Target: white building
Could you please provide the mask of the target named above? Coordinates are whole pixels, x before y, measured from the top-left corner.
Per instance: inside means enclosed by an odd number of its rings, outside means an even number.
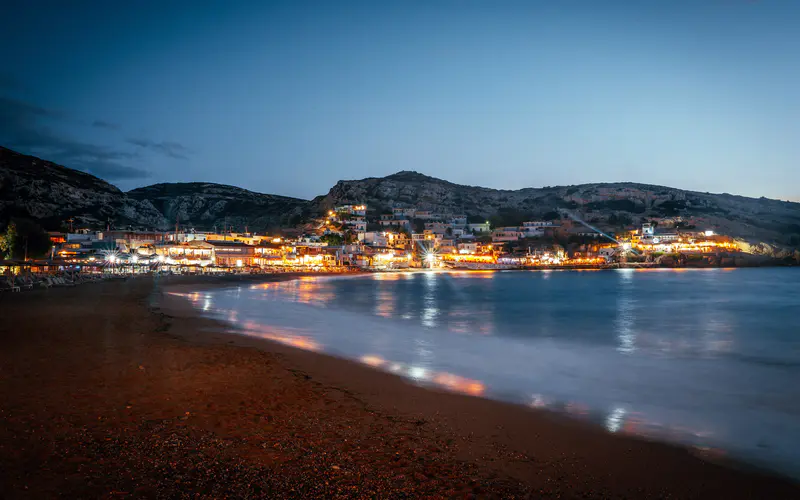
[[[469,232],[482,233],[489,233],[491,230],[489,221],[482,223],[473,223],[467,224],[467,228]]]
[[[385,233],[381,232],[363,232],[358,234],[358,240],[366,245],[373,246],[379,246],[383,247],[388,246],[388,241]]]
[[[457,246],[459,254],[475,254],[478,249],[478,244],[474,242],[460,242]]]
[[[386,228],[395,227],[407,229],[410,229],[411,225],[409,220],[405,219],[391,219],[389,220],[380,220],[379,223],[381,226]]]
[[[365,232],[367,225],[366,221],[363,217],[359,216],[355,216],[341,222],[345,225],[351,226],[354,231],[359,232]]]
[[[416,208],[408,208],[396,207],[392,209],[392,211],[395,218],[414,218],[416,213]]]

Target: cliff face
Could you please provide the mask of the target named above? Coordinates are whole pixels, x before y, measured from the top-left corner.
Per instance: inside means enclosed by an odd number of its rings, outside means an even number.
[[[128,199],[153,206],[173,225],[178,221],[183,225],[189,225],[198,228],[223,230],[223,228],[232,226],[241,231],[245,228],[261,231],[290,225],[292,218],[307,202],[301,199],[258,193],[231,186],[209,183],[168,183],[149,186],[132,190],[127,193]]]

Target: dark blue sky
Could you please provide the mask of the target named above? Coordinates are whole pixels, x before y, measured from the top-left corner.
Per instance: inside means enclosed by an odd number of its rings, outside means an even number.
[[[576,0],[520,1],[450,0],[238,2],[60,1],[4,1],[0,34],[0,144],[95,173],[126,189],[161,181],[214,181],[261,191],[308,198],[326,192],[337,180],[387,175],[399,170],[414,170],[461,183],[510,188],[604,181],[637,181],[705,191],[800,200],[800,0]]]

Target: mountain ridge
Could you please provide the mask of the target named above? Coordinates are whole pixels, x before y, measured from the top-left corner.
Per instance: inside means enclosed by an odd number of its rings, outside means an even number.
[[[367,203],[372,217],[396,207],[410,207],[447,214],[460,214],[483,219],[494,217],[498,222],[541,217],[562,209],[576,210],[600,225],[620,220],[634,222],[644,218],[685,217],[746,240],[800,246],[800,203],[766,198],[754,198],[727,193],[708,193],[627,181],[524,188],[512,190],[458,184],[411,170],[404,170],[382,177],[338,181],[327,193],[308,200],[281,195],[260,193],[235,186],[206,182],[158,183],[123,192],[111,184],[92,175],[5,148],[0,148],[0,219],[16,216],[31,217],[51,229],[71,217],[85,225],[102,227],[110,222],[119,227],[173,228],[176,223],[202,230],[229,227],[262,231],[294,225],[320,215],[334,206],[349,203]]]

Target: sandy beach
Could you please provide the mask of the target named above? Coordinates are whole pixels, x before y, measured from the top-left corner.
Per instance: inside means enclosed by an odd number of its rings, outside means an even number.
[[[85,284],[78,287],[3,294],[0,299],[0,498],[153,498],[157,497],[372,498],[587,498],[800,498],[800,488],[797,483],[726,463],[717,463],[683,448],[616,435],[558,415],[514,405],[416,387],[399,378],[356,363],[267,341],[224,332],[225,326],[197,315],[185,300],[169,293],[236,284],[219,278],[149,276],[121,281]],[[256,279],[292,279],[291,274]]]

